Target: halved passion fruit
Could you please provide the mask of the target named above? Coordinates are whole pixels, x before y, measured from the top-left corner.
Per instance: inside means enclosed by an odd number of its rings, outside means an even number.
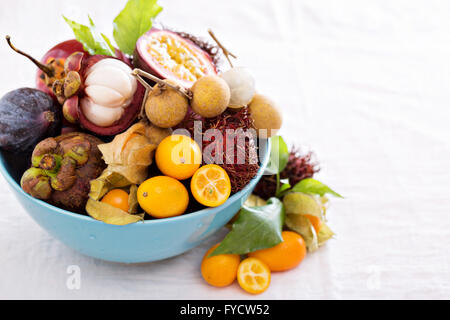
[[[172,80],[182,87],[191,88],[198,79],[206,75],[213,75],[217,74],[217,70],[213,60],[209,54],[193,42],[188,39],[184,38],[178,34],[170,31],[153,28],[139,39],[136,46],[135,58],[134,62],[135,66],[160,78]]]

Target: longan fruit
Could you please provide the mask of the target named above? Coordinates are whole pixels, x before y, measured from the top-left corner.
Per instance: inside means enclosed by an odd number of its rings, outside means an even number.
[[[191,106],[194,112],[205,118],[212,118],[221,114],[226,110],[230,103],[231,93],[228,84],[221,77],[212,75],[214,76],[204,76],[197,81],[191,89],[193,94],[193,98],[191,102]]]
[[[148,118],[153,124],[161,128],[171,128],[181,123],[184,119],[188,111],[189,103],[187,98],[181,93],[168,86],[162,86],[158,83],[149,94],[148,98],[145,104],[145,111]]]
[[[264,137],[269,138],[275,135],[281,127],[283,121],[281,112],[279,107],[270,99],[260,94],[256,94],[252,101],[249,105],[249,109],[250,115],[254,122],[254,126],[258,133],[259,137],[264,138]]]

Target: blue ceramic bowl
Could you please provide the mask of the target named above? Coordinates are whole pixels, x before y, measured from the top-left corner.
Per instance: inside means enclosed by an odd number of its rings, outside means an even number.
[[[241,191],[231,196],[225,204],[219,207],[207,209],[177,217],[158,220],[151,220],[124,226],[109,225],[86,216],[63,210],[31,197],[23,191],[13,176],[3,155],[0,156],[0,170],[17,198],[23,207],[36,222],[51,235],[70,247],[85,255],[104,260],[125,263],[140,263],[161,260],[181,254],[197,246],[220,229],[237,213],[260,179],[268,163],[270,146],[268,142],[261,146],[261,168],[257,176]]]

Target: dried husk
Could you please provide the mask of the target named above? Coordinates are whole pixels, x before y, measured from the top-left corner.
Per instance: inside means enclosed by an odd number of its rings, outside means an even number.
[[[131,185],[130,188],[129,192],[128,205],[129,207],[128,212],[132,214],[134,214],[138,212],[139,205],[138,201],[137,196],[138,187],[135,185]]]
[[[303,193],[295,192],[285,196],[283,201],[286,212],[286,226],[290,229],[300,234],[304,238],[308,251],[312,252],[316,250],[334,236],[333,232],[326,224],[326,218],[325,216],[327,208],[328,200],[326,197],[317,197]],[[318,233],[316,231],[310,220],[306,215],[315,216],[319,218],[323,223]]]
[[[145,220],[144,219],[144,214],[131,214],[122,210],[105,203],[91,199],[89,199],[86,206],[86,210],[91,217],[95,219],[111,225],[117,225],[121,226],[130,224]]]
[[[109,224],[122,225],[133,223],[143,220],[144,215],[135,215],[139,207],[137,199],[137,186],[146,180],[148,176],[148,168],[152,163],[155,150],[159,144],[163,139],[171,134],[171,130],[162,129],[141,122],[134,125],[122,134],[116,136],[111,143],[99,145],[99,148],[103,155],[103,158],[108,166],[98,178],[90,182],[90,187],[89,200],[86,206],[86,210],[93,218]],[[129,194],[128,200],[129,208],[128,213],[105,203],[100,202],[104,195],[113,189],[119,188],[126,189]]]
[[[99,145],[99,148],[103,155],[104,160],[108,166],[99,179],[101,182],[94,182],[94,186],[91,185],[91,192],[95,191],[96,193],[104,195],[104,189],[117,188],[128,186],[132,184],[140,184],[146,180],[148,176],[148,167],[152,164],[154,153],[158,145],[163,139],[171,134],[171,130],[163,129],[140,122],[131,127],[125,132],[116,136],[111,143]]]
[[[109,191],[116,188],[123,188],[131,185],[130,181],[125,178],[124,176],[119,173],[106,169],[101,175],[101,176],[96,179],[91,181],[90,186],[90,190],[89,197],[94,200],[99,200]]]

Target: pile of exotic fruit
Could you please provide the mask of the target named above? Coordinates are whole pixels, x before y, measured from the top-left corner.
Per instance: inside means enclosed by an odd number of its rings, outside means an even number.
[[[237,280],[245,291],[256,294],[265,291],[269,285],[271,272],[288,270],[300,264],[307,251],[314,251],[332,237],[333,233],[326,224],[327,194],[341,196],[312,177],[319,170],[309,154],[305,155],[295,150],[289,151],[283,139],[276,135],[282,124],[281,111],[271,99],[256,92],[255,81],[250,71],[243,67],[234,67],[232,60],[237,58],[222,45],[212,31],[208,41],[186,33],[151,26],[162,9],[155,0],[130,0],[114,21],[114,37],[115,43],[97,31],[92,18],[86,26],[63,17],[77,38],[57,44],[38,61],[15,46],[20,42],[25,44],[27,39],[16,39],[6,36],[7,43],[16,53],[24,56],[37,66],[36,88],[21,88],[8,93],[0,100],[0,147],[5,159],[24,159],[11,163],[22,188],[29,195],[57,207],[94,218],[108,224],[123,225],[154,219],[169,218],[224,204],[231,195],[244,189],[261,169],[256,150],[263,140],[272,139],[270,163],[254,192],[230,224],[230,231],[223,241],[209,250],[202,263],[202,275],[209,284],[219,287],[227,286]],[[249,257],[241,261],[243,254]]]

